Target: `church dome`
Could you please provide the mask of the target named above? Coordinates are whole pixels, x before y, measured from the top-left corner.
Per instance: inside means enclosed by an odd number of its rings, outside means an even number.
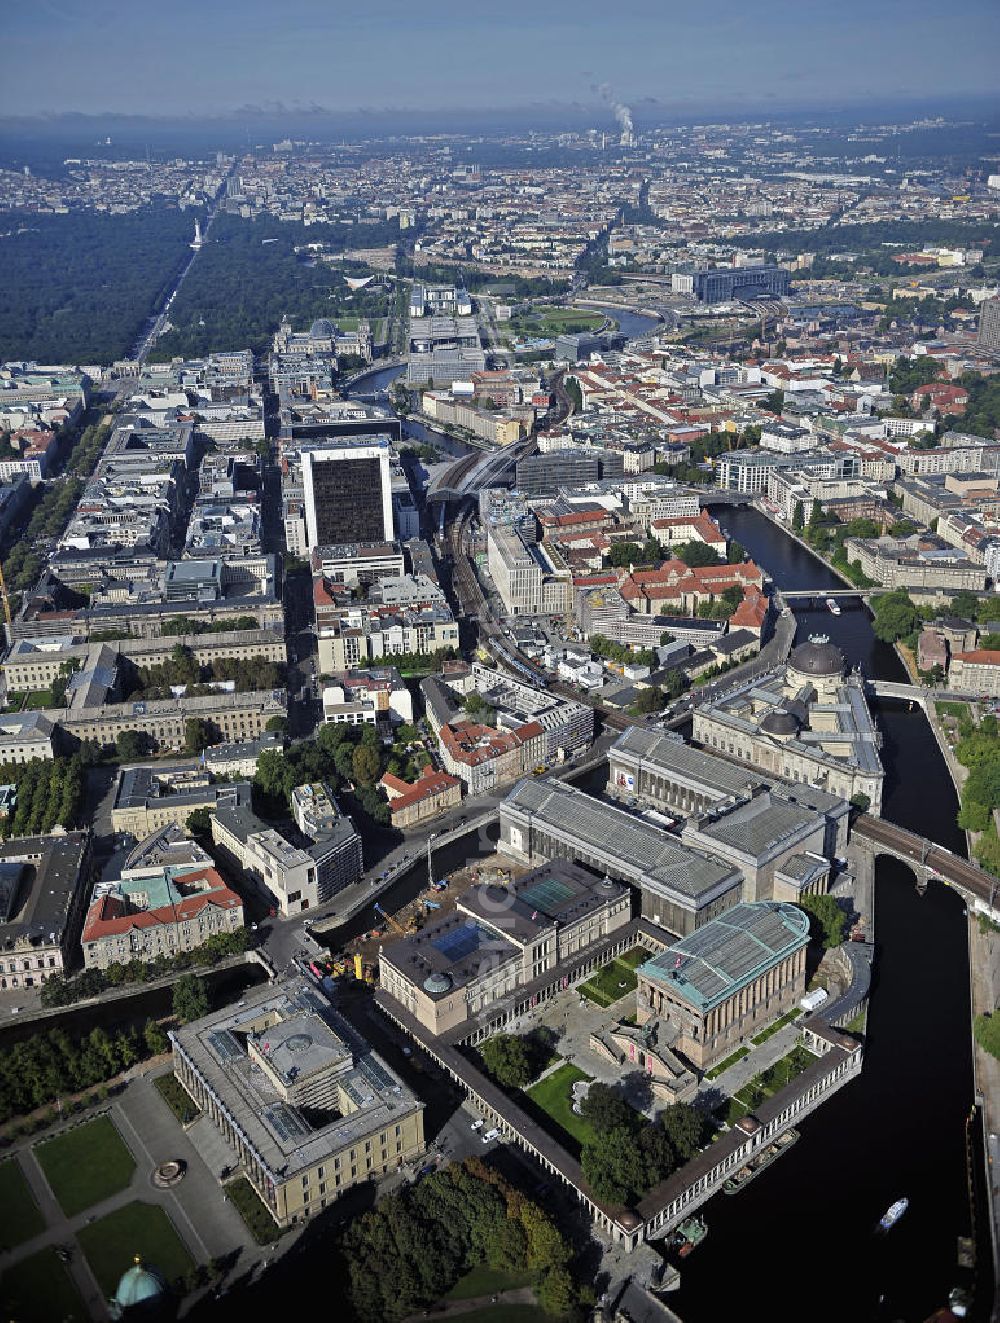
[[[841,651],[824,636],[816,636],[792,649],[789,659],[789,666],[797,672],[806,676],[826,677],[843,675],[845,668],[845,659]]]
[[[795,716],[789,711],[779,708],[769,713],[760,723],[760,732],[780,737],[793,737],[799,732],[799,723]]]
[[[310,329],[310,337],[316,339],[333,338],[335,334],[333,323],[328,318],[321,318],[314,321]]]
[[[121,1277],[115,1297],[114,1302],[121,1311],[134,1310],[138,1312],[140,1308],[147,1308],[163,1299],[166,1286],[156,1271],[144,1264],[137,1255],[134,1263]]]

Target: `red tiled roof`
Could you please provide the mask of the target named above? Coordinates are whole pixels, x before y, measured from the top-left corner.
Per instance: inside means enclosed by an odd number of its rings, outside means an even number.
[[[81,938],[82,942],[96,941],[106,937],[124,934],[133,929],[149,929],[157,926],[192,919],[210,905],[223,910],[242,904],[241,898],[227,886],[219,873],[212,867],[177,876],[175,882],[191,884],[202,880],[214,883],[212,890],[185,897],[175,905],[169,905],[150,910],[129,913],[127,903],[120,897],[106,894],[92,903],[87,914]]]

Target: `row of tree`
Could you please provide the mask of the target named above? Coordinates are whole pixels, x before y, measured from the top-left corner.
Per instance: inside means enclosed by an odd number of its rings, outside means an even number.
[[[254,617],[249,615],[208,621],[183,615],[179,615],[163,623],[160,630],[161,636],[175,636],[198,635],[209,633],[241,632],[259,629],[259,621]]]
[[[181,951],[172,956],[161,954],[148,961],[113,962],[105,969],[87,969],[72,977],[56,975],[46,980],[41,989],[41,1002],[46,1008],[67,1006],[89,998],[95,997],[112,988],[151,982],[178,970],[210,968],[225,958],[242,953],[248,948],[250,935],[248,929],[242,928],[233,932],[213,934],[204,943],[190,951]],[[180,979],[174,990],[184,981]]]
[[[169,659],[160,665],[133,669],[128,696],[143,695],[149,698],[170,697],[172,687],[188,685],[188,696],[214,692],[210,686],[212,682],[233,681],[237,692],[283,688],[285,680],[285,666],[264,657],[236,658],[217,658],[205,663],[199,663],[190,647],[179,643],[173,648]]]
[[[577,1286],[572,1275],[573,1247],[547,1213],[480,1160],[471,1158],[430,1175],[413,1185],[383,1197],[372,1210],[352,1220],[338,1247],[345,1268],[353,1311],[362,1323],[389,1323],[422,1311],[445,1295],[465,1273],[481,1265],[503,1274],[530,1274],[540,1306],[555,1318],[572,1319],[594,1301],[592,1291]]]
[[[99,1026],[83,1037],[72,1037],[66,1030],[58,1028],[35,1034],[31,1038],[8,1047],[0,1054],[0,1123],[24,1115],[67,1094],[76,1093],[107,1081],[146,1057],[166,1051],[169,1043],[162,1028],[156,1021],[148,1020],[141,1036],[131,1027],[110,1034]]]
[[[25,764],[6,764],[0,767],[0,783],[16,785],[17,792],[16,808],[3,823],[4,837],[30,835],[49,832],[58,824],[69,829],[79,824],[85,791],[86,759],[80,752],[70,757],[59,757],[49,760],[35,759]]]

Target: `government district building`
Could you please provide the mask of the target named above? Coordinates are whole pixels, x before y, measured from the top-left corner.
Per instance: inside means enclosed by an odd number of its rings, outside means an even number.
[[[881,739],[867,704],[862,679],[857,674],[846,675],[843,653],[823,637],[816,637],[792,649],[787,665],[759,677],[744,681],[694,710],[693,738],[706,748],[778,778],[820,789],[845,800],[865,796],[874,815],[881,812],[884,772],[878,752]]]
[[[238,1007],[228,1007],[170,1033],[176,1078],[218,1127],[279,1227],[296,1224],[322,1211],[348,1188],[386,1175],[424,1152],[423,1104],[305,978],[295,977],[248,992]]]
[[[628,889],[606,878],[602,880],[572,862],[558,860],[530,872],[506,887],[484,884],[471,888],[457,901],[456,912],[431,922],[418,933],[389,943],[379,954],[380,986],[434,1035],[454,1029],[595,945],[631,921],[631,902]]]
[[[794,1005],[806,989],[805,959],[809,936],[808,915],[794,905],[769,901],[737,905],[638,967],[637,1014],[640,1026],[654,1020],[663,1021],[672,1032],[673,1045],[702,1073],[731,1053],[745,1039],[754,1035]]]
[[[242,898],[228,887],[214,866],[211,856],[193,841],[185,837],[180,827],[170,823],[143,841],[129,854],[118,878],[98,881],[85,919],[81,939],[85,968],[107,969],[110,964],[148,961],[197,948],[214,935],[239,931],[244,923]]]
[[[92,844],[89,831],[76,831],[42,836],[13,838],[0,845],[0,989],[38,986],[55,974],[64,974],[76,945],[91,880]]]
[[[531,864],[554,859],[577,860],[598,872],[630,884],[640,890],[642,916],[674,933],[685,934],[741,900],[743,881],[739,869],[686,846],[656,824],[557,781],[524,780],[515,785],[500,806],[500,851]]]

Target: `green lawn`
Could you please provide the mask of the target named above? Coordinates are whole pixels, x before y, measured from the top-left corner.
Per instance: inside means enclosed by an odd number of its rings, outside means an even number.
[[[537,308],[529,313],[512,318],[510,326],[517,333],[534,336],[558,335],[568,330],[577,331],[594,331],[605,322],[604,314],[587,310],[568,308]]]
[[[182,1125],[192,1121],[200,1115],[200,1110],[177,1079],[172,1072],[158,1077],[153,1081],[154,1086],[177,1119]]]
[[[956,718],[960,718],[966,715],[969,710],[968,704],[963,702],[953,701],[939,701],[935,700],[935,707],[937,714],[941,716],[951,716]]]
[[[742,1046],[712,1069],[706,1073],[706,1078],[712,1080],[717,1078],[731,1066],[749,1055],[749,1048]]]
[[[588,1081],[592,1078],[574,1064],[566,1063],[527,1090],[527,1096],[548,1115],[581,1146],[593,1137],[592,1130],[582,1117],[572,1111],[572,1085],[578,1081]]]
[[[23,1260],[5,1272],[0,1280],[0,1298],[3,1302],[4,1317],[23,1323],[52,1323],[55,1319],[63,1323],[85,1323],[89,1316],[87,1309],[64,1265],[57,1256],[54,1248],[49,1247]]]
[[[278,1240],[283,1233],[252,1185],[246,1177],[241,1177],[223,1187],[226,1195],[234,1205],[258,1244],[265,1245]]]
[[[780,1017],[771,1025],[759,1034],[753,1037],[750,1041],[755,1045],[761,1045],[782,1028],[801,1014],[801,1007],[796,1007]]]
[[[45,1221],[38,1208],[26,1179],[18,1162],[12,1158],[0,1163],[0,1249],[13,1247],[27,1241],[45,1229]]]
[[[122,1275],[132,1264],[136,1255],[160,1273],[168,1283],[181,1278],[194,1267],[194,1262],[165,1211],[158,1206],[135,1201],[78,1230],[77,1238],[104,1295],[109,1298],[115,1290]]]
[[[512,1274],[493,1269],[483,1264],[474,1268],[458,1281],[444,1298],[450,1300],[464,1300],[530,1285],[534,1276],[528,1272]]]
[[[644,951],[633,951],[612,961],[576,989],[584,996],[601,1007],[608,1007],[635,990],[637,986],[637,979],[634,968],[648,958],[648,953]]]
[[[38,1145],[34,1151],[54,1195],[67,1216],[71,1216],[109,1197],[129,1184],[136,1166],[135,1160],[108,1116],[100,1116],[54,1139]]]
[[[792,1051],[754,1078],[729,1100],[726,1107],[725,1120],[731,1125],[748,1112],[752,1112],[761,1102],[777,1093],[817,1058],[801,1045],[797,1045]]]

